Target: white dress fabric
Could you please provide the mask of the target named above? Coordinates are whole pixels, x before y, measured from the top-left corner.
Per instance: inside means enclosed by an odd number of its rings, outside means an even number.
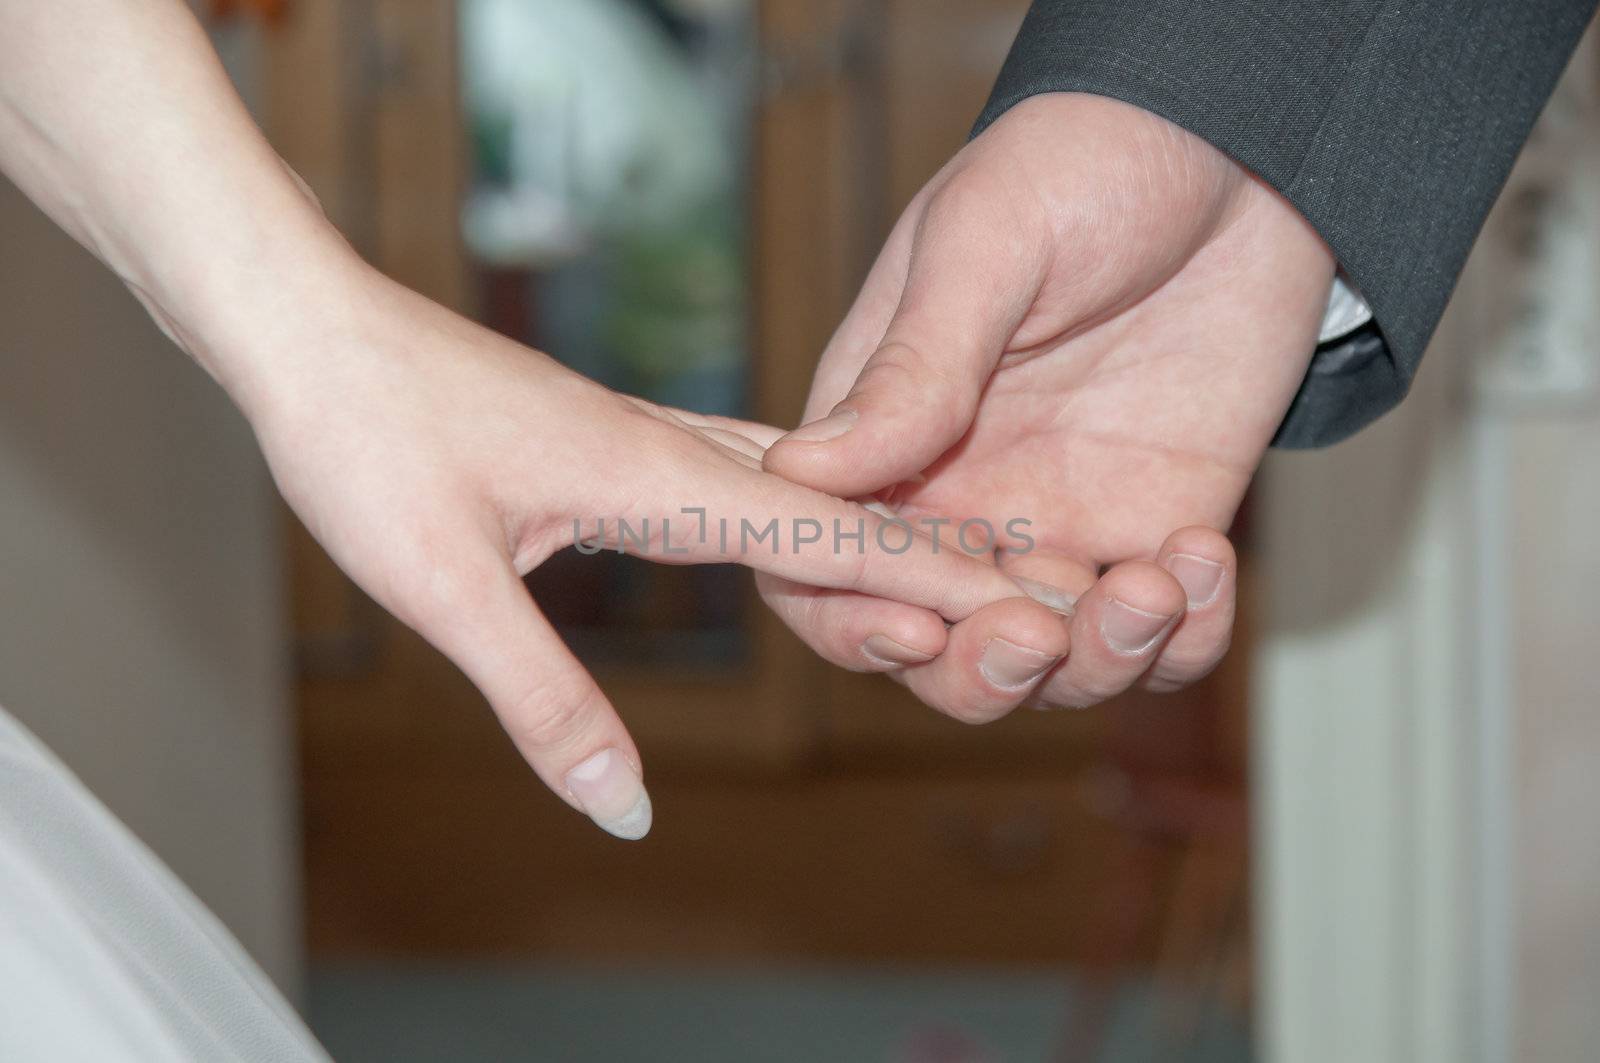
[[[224,927],[31,733],[0,709],[0,1060],[18,1063],[104,1063],[108,1061],[324,1061],[328,1058],[292,1009]]]

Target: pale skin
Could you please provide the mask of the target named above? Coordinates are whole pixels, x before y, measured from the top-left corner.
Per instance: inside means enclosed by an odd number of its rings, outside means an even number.
[[[768,449],[764,466],[793,480],[848,497],[878,494],[904,515],[1034,519],[1039,549],[997,558],[1006,571],[1062,589],[1072,604],[1070,649],[1027,694],[1039,706],[1090,706],[1136,684],[1167,691],[1206,675],[1228,648],[1236,601],[1237,559],[1224,533],[1308,366],[1335,268],[1327,246],[1289,204],[1203,141],[1152,115],[1117,101],[1079,94],[1050,94],[1018,104],[953,158],[909,206],[820,362],[803,427]],[[897,624],[931,633],[939,621],[924,611],[762,576],[763,595],[805,640],[838,664],[860,666],[855,630]],[[946,658],[977,652],[962,633],[953,633],[939,670],[915,664],[894,673],[928,702],[964,720],[990,720],[1015,704],[974,669],[951,668]]]
[[[652,823],[639,752],[605,695],[546,622],[520,578],[575,537],[574,521],[627,518],[636,526],[700,506],[713,518],[878,524],[863,507],[763,472],[759,462],[775,430],[703,418],[617,395],[404,289],[361,262],[253,126],[189,10],[174,0],[0,0],[0,166],[38,205],[122,277],[171,337],[219,382],[249,419],[283,495],[334,559],[372,597],[446,653],[480,689],[533,769],[562,798],[619,837],[640,838]],[[904,553],[883,551],[870,531],[861,549],[744,547],[694,535],[685,520],[668,557],[659,541],[642,548],[654,561],[742,563],[808,585],[892,598],[939,620],[916,645],[923,659],[937,658],[951,637],[1064,649],[1061,621],[989,562],[918,540]],[[862,637],[904,638],[891,624]]]
[[[880,493],[903,513],[1030,518],[1042,551],[981,560],[918,538],[910,552],[886,555],[869,532],[864,552],[734,550],[684,534],[671,558],[652,543],[652,560],[743,563],[764,573],[767,600],[822,655],[852,668],[893,673],[931,704],[966,720],[992,719],[1021,703],[1089,704],[1140,680],[1169,688],[1205,672],[1225,648],[1234,602],[1234,560],[1222,533],[1306,363],[1332,266],[1325,249],[1286,205],[1172,127],[1139,125],[1131,109],[1061,128],[1025,103],[954,160],[910,209],[824,359],[807,415],[819,418],[843,399],[853,430],[823,443],[760,426],[698,417],[613,393],[386,280],[353,253],[249,120],[190,13],[176,0],[0,0],[0,169],[124,280],[173,339],[220,383],[251,422],[283,495],[344,570],[375,599],[449,655],[482,691],[530,765],[560,797],[620,837],[642,837],[652,818],[639,753],[608,701],[527,596],[520,577],[573,539],[573,519],[659,520],[692,505],[729,518],[876,522],[853,498]],[[1216,570],[1212,593],[1196,599],[1191,561]],[[1130,623],[1154,626],[1149,640],[1119,649]],[[1113,601],[1133,609],[1118,628]]]

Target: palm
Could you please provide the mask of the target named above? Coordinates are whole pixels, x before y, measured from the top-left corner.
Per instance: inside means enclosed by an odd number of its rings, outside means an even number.
[[[1286,300],[1316,307],[1318,270],[1286,271],[1270,256],[1240,266],[1240,245],[1259,241],[1244,229],[1258,220],[1247,215],[1153,293],[1100,325],[1003,362],[993,375],[966,436],[924,472],[925,482],[901,484],[892,499],[902,511],[998,521],[1026,516],[1040,545],[1097,564],[1153,555],[1167,533],[1191,523],[1226,528],[1303,372],[1304,337],[1254,325],[1255,319],[1276,320]],[[1036,313],[1023,328],[1047,328]]]
[[[1098,565],[1130,558],[1153,556],[1168,531],[1194,523],[1225,529],[1249,479],[1249,440],[1229,439],[1210,445],[1195,441],[1173,446],[1163,440],[1185,438],[1181,415],[1131,425],[1071,416],[1076,400],[1093,395],[1111,399],[1093,380],[1071,381],[1057,366],[1040,364],[1002,373],[985,399],[971,433],[925,473],[925,482],[903,484],[892,492],[893,505],[903,516],[982,517],[998,529],[1011,519],[1025,518],[1039,546]]]

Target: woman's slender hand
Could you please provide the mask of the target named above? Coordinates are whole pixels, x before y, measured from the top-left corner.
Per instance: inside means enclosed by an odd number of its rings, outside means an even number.
[[[361,263],[255,129],[194,18],[179,0],[0,0],[0,167],[44,210],[117,272],[172,338],[220,382],[250,419],[286,498],[339,564],[373,597],[447,653],[481,689],[532,766],[551,787],[614,834],[638,838],[651,823],[638,752],[604,695],[558,639],[527,593],[520,577],[558,549],[625,518],[628,549],[670,563],[735,561],[860,603],[811,635],[837,650],[851,642],[856,667],[884,668],[935,658],[951,640],[1027,648],[1029,668],[995,657],[1012,695],[1020,697],[1066,649],[1066,628],[990,563],[918,538],[879,537],[879,518],[858,506],[761,472],[762,451],[778,432],[681,414],[618,396],[405,290]]]
[[[378,276],[370,274],[341,288],[338,324],[324,323],[295,372],[271,374],[250,388],[249,414],[284,497],[343,569],[381,604],[453,659],[485,694],[520,751],[551,788],[616,835],[640,837],[651,822],[637,750],[604,694],[543,618],[521,577],[558,550],[589,538],[665,563],[738,562],[785,579],[841,593],[886,597],[914,606],[911,623],[858,635],[912,646],[926,660],[945,650],[945,620],[1002,631],[1057,655],[1065,649],[1063,626],[989,562],[886,527],[876,513],[762,472],[763,440],[778,431],[671,411],[613,393]]]

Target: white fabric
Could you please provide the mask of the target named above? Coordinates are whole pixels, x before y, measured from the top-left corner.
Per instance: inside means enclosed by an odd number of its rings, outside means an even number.
[[[323,1061],[328,1059],[290,1007],[214,916],[22,726],[0,709],[0,1060],[101,1063],[105,1061]]]
[[[1369,322],[1373,315],[1364,298],[1340,272],[1335,277],[1330,290],[1329,298],[1318,340],[1319,344],[1344,336]]]

